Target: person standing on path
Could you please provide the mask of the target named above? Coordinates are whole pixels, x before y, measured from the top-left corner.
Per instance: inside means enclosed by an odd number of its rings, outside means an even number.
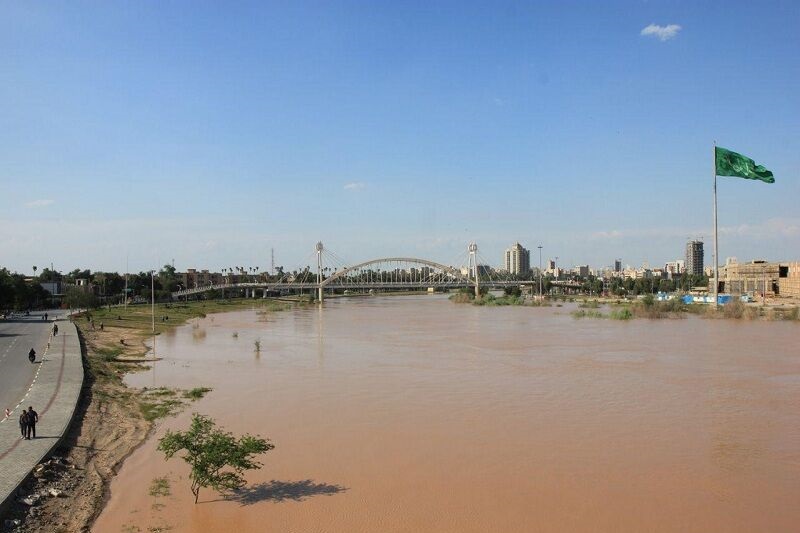
[[[36,438],[36,424],[39,418],[37,412],[33,410],[33,406],[29,406],[27,414],[27,439]]]
[[[57,336],[58,332],[58,328],[57,324],[54,324],[53,329],[53,335],[56,336]]]
[[[19,422],[21,434],[21,439],[25,439],[27,435],[28,421],[27,416],[27,412],[23,409],[21,414],[19,418]]]

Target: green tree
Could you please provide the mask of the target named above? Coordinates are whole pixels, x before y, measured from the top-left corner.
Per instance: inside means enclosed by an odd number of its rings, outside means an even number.
[[[11,273],[3,267],[0,271],[0,309],[5,311],[14,309],[19,310],[25,310],[37,307],[48,300],[49,293],[41,287],[39,283],[35,281],[31,282],[26,281],[26,276],[18,273]]]
[[[169,264],[165,264],[163,268],[159,272],[157,278],[160,283],[162,290],[169,292],[176,292],[179,281],[175,268]]]
[[[513,296],[517,297],[521,296],[521,290],[519,286],[508,286],[504,288],[504,294],[507,296]]]
[[[82,270],[78,269],[75,269],[69,273],[65,275],[66,281],[70,283],[75,283],[79,279],[85,279],[89,281],[93,281],[93,277],[89,269]]]
[[[61,278],[60,274],[48,268],[44,268],[39,275],[39,282],[58,282]]]
[[[71,287],[66,290],[64,297],[64,303],[71,309],[92,309],[97,307],[97,299],[93,293],[77,287]]]
[[[190,466],[191,490],[197,503],[200,489],[208,486],[218,491],[240,489],[245,483],[242,473],[247,470],[258,469],[263,465],[252,458],[257,455],[262,454],[275,447],[268,440],[246,434],[238,439],[229,433],[217,428],[215,422],[209,417],[194,413],[189,430],[184,432],[173,432],[168,430],[159,442],[158,448],[169,459],[183,451],[181,458]]]

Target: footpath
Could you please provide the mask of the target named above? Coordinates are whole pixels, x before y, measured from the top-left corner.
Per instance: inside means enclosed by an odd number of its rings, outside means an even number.
[[[0,517],[4,516],[9,505],[14,501],[18,489],[30,475],[35,466],[45,459],[58,447],[68,430],[77,406],[83,382],[84,372],[79,339],[76,326],[68,320],[63,319],[56,322],[59,328],[59,335],[50,338],[50,343],[42,358],[28,391],[8,418],[0,421]],[[18,421],[20,410],[32,406],[39,415],[39,422],[36,426],[37,439],[22,441]]]

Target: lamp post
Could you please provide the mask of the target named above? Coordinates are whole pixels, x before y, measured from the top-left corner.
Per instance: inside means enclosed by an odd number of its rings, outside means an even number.
[[[154,280],[155,270],[151,270],[151,313],[152,323],[153,345],[153,360],[157,359],[156,358],[156,345],[155,322],[155,310],[154,287]]]
[[[151,270],[151,308],[152,326],[152,330],[154,336],[155,334],[155,320],[154,309],[155,311],[154,302],[154,270]]]
[[[542,297],[542,245],[540,245],[542,244],[538,245],[539,253],[539,292],[540,300]]]

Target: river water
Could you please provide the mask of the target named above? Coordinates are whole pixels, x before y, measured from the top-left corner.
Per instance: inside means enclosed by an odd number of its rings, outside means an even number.
[[[800,523],[800,326],[788,323],[688,319],[615,321],[571,318],[569,306],[544,308],[488,308],[453,304],[439,295],[328,300],[324,305],[265,315],[250,310],[210,316],[158,338],[158,355],[164,358],[149,371],[129,376],[131,386],[213,387],[213,391],[185,412],[162,423],[153,437],[129,458],[111,485],[111,499],[93,529],[98,533],[146,531],[169,527],[171,532],[474,532],[607,531],[622,532],[797,531]],[[277,448],[262,457],[264,468],[248,474],[249,488],[226,500],[209,489],[200,493],[200,503],[193,506],[183,461],[166,461],[155,447],[164,430],[187,428],[192,410],[213,416],[227,431],[256,433],[270,438]],[[168,476],[172,495],[158,498],[147,494],[153,478]]]

